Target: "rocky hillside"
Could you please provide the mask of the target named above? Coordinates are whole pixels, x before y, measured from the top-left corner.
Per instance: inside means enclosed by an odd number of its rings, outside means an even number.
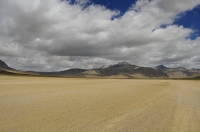
[[[163,65],[160,65],[154,68],[137,66],[138,65],[133,65],[124,61],[116,64],[108,65],[95,69],[88,69],[90,70],[82,69],[78,69],[78,68],[55,72],[40,72],[30,71],[28,72],[16,70],[11,68],[4,62],[0,60],[0,74],[6,74],[13,75],[11,74],[29,75],[33,75],[52,76],[58,76],[77,77],[97,77],[116,78],[195,78],[199,77],[200,73],[200,70],[196,69],[187,69],[182,67],[174,68],[170,68]]]
[[[72,75],[76,76],[83,72],[88,71],[84,69],[80,69],[76,68],[75,69],[71,69],[63,71],[55,72],[35,72],[35,73],[43,75],[48,75],[63,76],[67,75],[74,76]]]
[[[91,75],[107,77],[111,76],[116,77],[118,76],[123,77],[121,76],[132,78],[167,78],[168,76],[168,75],[160,70],[155,69],[147,67],[142,67],[130,64],[126,62],[120,62],[120,63],[112,65],[103,66],[98,69],[90,70],[86,72],[85,73],[86,76],[89,73]]]
[[[158,65],[160,66],[156,66],[155,69],[160,70],[165,73],[171,78],[185,78],[194,76],[198,74],[200,74],[200,70],[196,69],[187,69],[182,67],[174,68],[165,67],[164,65]]]
[[[0,69],[13,69],[9,67],[4,61],[0,60]]]

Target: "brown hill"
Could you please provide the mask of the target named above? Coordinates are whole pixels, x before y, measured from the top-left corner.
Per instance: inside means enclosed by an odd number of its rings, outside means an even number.
[[[28,72],[24,71],[16,70],[8,66],[4,61],[0,60],[0,74],[3,75],[38,75],[36,73],[32,72]]]
[[[121,76],[131,78],[167,78],[168,76],[168,75],[160,70],[155,69],[147,67],[141,67],[134,65],[132,65],[126,62],[120,62],[120,63],[112,65],[104,66],[98,69],[90,70],[84,73],[86,76],[89,71],[90,71],[90,73],[94,73],[93,75],[99,76],[102,77],[117,76]],[[94,72],[91,72],[92,70]]]
[[[154,68],[160,70],[165,73],[171,78],[185,78],[192,77],[198,74],[200,74],[200,70],[196,69],[187,69],[183,67],[173,68],[166,67],[163,65],[161,65]]]
[[[68,75],[72,76],[76,76],[83,72],[88,71],[84,69],[80,69],[76,68],[75,69],[71,69],[63,71],[53,72],[34,72],[41,75],[45,75],[58,76],[64,76]]]
[[[181,68],[183,67],[175,68],[169,68],[162,65],[158,66],[155,68],[146,67],[142,67],[130,64],[126,62],[121,62],[117,64],[110,65],[99,67],[101,68],[85,70],[87,69],[78,69],[78,68],[55,72],[42,72],[28,71],[30,72],[25,71],[21,71],[10,68],[6,63],[0,60],[0,74],[9,75],[29,75],[48,76],[56,76],[75,77],[93,77],[120,78],[200,78],[200,70]]]

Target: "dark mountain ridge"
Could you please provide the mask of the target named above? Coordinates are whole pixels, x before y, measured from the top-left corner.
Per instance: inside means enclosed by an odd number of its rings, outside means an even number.
[[[130,64],[126,62],[121,62],[119,63],[114,65],[110,65],[105,67],[105,66],[98,69],[97,69],[101,74],[103,76],[111,76],[121,74],[126,75],[130,77],[130,76],[135,77],[136,73],[138,75],[141,75],[145,77],[159,77],[163,78],[163,77],[165,78],[169,76],[160,70],[155,69],[147,67],[142,67]]]
[[[154,68],[146,67],[142,67],[135,65],[133,65],[125,61],[115,64],[103,66],[99,68],[95,69],[82,69],[76,68],[62,71],[54,72],[47,72],[25,71],[21,71],[10,68],[6,63],[0,60],[0,74],[13,74],[36,75],[41,76],[39,75],[46,76],[59,76],[78,77],[117,77],[117,76],[129,78],[179,78],[196,77],[200,74],[200,70],[194,69],[187,69],[182,67],[174,68],[170,68],[163,65],[160,65]]]
[[[76,75],[83,72],[88,71],[84,69],[74,68],[75,69],[63,70],[65,71],[51,72],[36,72],[34,73],[45,75],[55,75],[57,76],[62,75],[60,76],[69,75]]]
[[[158,65],[160,66],[156,66],[155,69],[167,69],[169,68],[163,65]]]
[[[8,67],[8,65],[4,62],[1,60],[0,61],[0,68],[3,69],[10,69],[12,68]]]
[[[191,77],[199,74],[200,72],[200,70],[196,69],[187,69],[183,67],[172,68],[166,67],[163,65],[158,65],[160,66],[156,66],[155,69],[158,69],[162,71],[167,74],[170,78],[182,78]]]

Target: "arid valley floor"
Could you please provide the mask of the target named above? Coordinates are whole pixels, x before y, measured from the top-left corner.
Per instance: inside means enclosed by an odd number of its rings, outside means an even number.
[[[200,131],[200,80],[163,80],[129,79],[90,79],[82,78],[78,79],[68,78],[56,78],[34,77],[18,77],[0,76],[0,131],[3,132],[65,132],[121,132],[196,132]]]

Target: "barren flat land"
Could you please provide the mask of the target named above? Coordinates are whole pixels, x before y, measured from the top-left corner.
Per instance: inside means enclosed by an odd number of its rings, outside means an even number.
[[[87,79],[82,78],[78,79],[68,78],[56,78],[34,77],[18,77],[0,76],[0,131],[3,132],[83,132],[163,132],[200,132],[200,81],[196,80],[169,80],[123,79]]]

